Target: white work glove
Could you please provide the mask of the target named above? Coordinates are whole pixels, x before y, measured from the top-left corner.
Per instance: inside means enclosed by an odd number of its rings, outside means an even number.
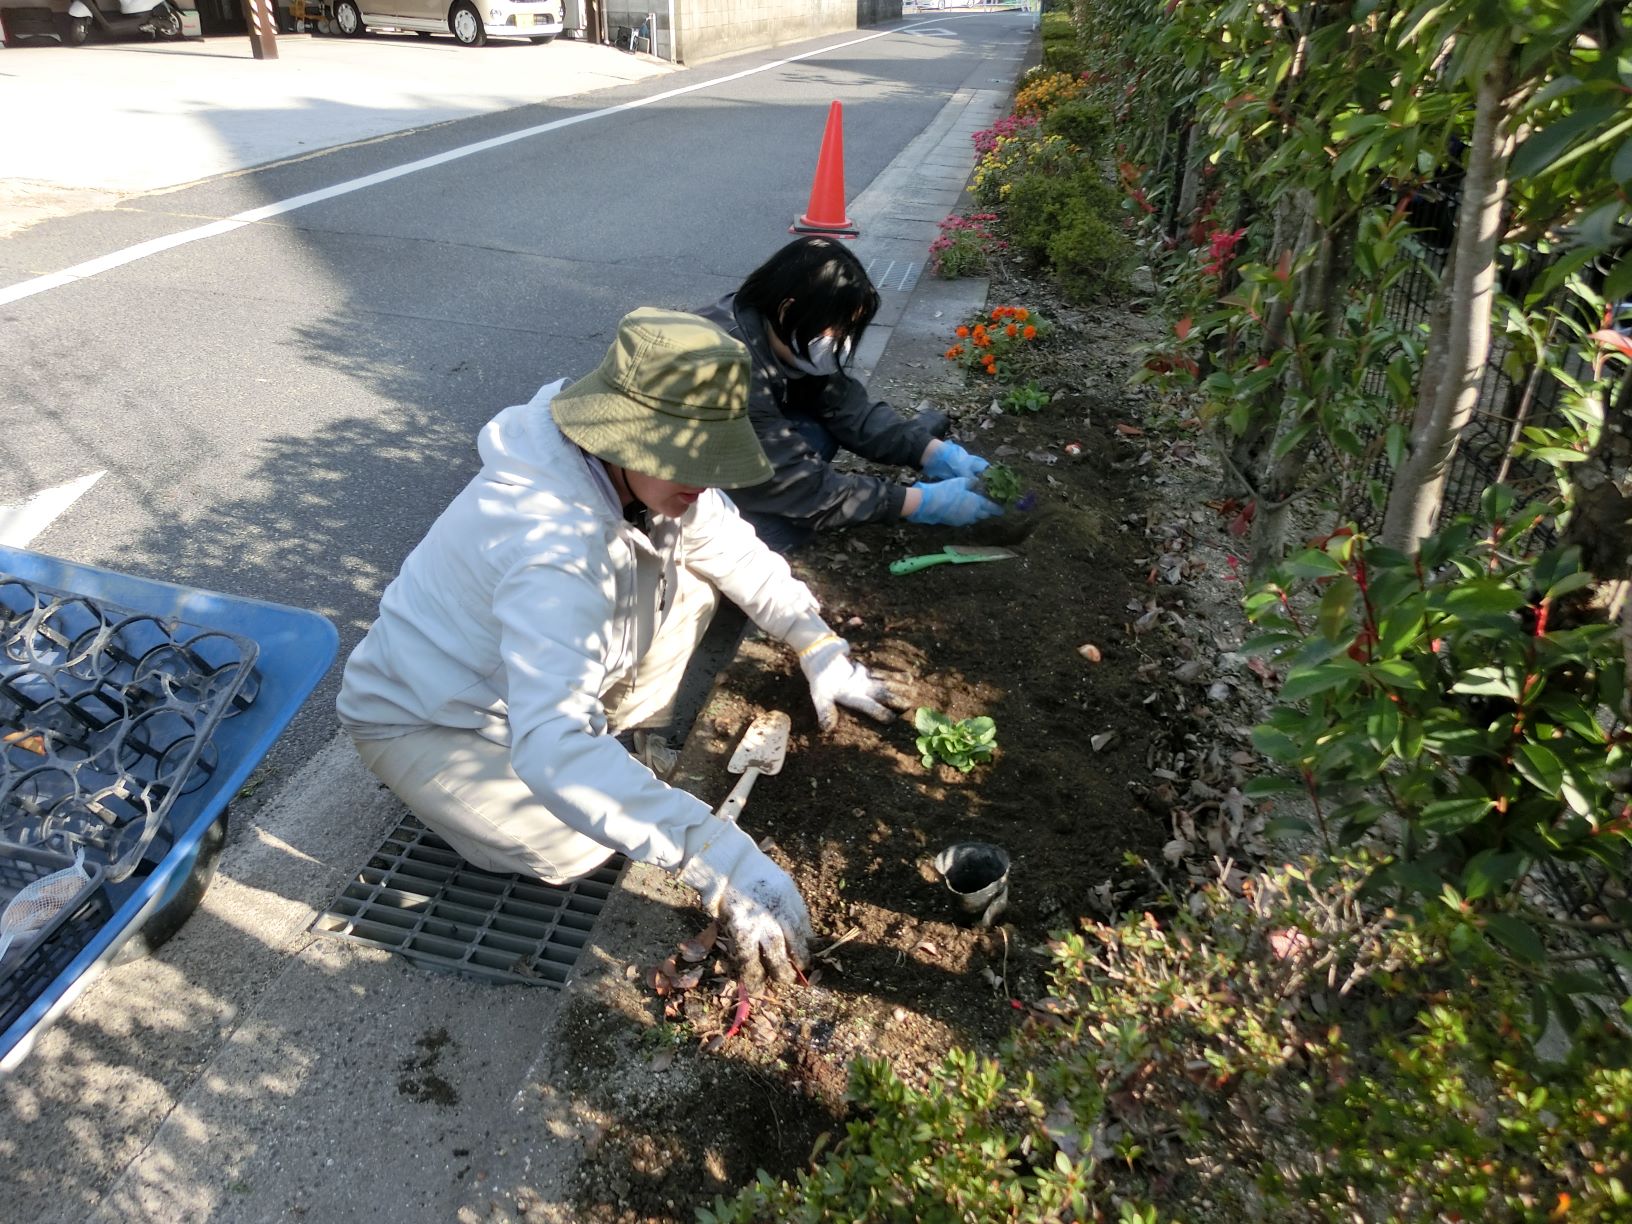
[[[698,891],[705,909],[718,920],[730,940],[743,983],[751,994],[763,989],[766,973],[779,982],[790,982],[810,965],[809,945],[813,937],[808,910],[791,878],[759,849],[751,837],[738,826],[711,817],[711,823],[719,825],[708,842],[684,865],[679,878]]]

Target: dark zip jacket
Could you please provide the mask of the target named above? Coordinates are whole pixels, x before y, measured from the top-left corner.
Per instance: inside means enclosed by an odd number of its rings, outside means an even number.
[[[802,417],[817,420],[842,446],[867,460],[917,469],[925,449],[935,435],[928,424],[908,420],[883,401],[871,401],[865,385],[844,373],[789,379],[770,347],[765,319],[754,307],[736,305],[733,294],[698,312],[744,343],[753,354],[749,412],[764,452],[775,470],[772,477],[758,486],[729,490],[730,499],[746,514],[779,516],[818,530],[901,517],[906,487],[878,477],[836,470],[796,429],[792,421]]]

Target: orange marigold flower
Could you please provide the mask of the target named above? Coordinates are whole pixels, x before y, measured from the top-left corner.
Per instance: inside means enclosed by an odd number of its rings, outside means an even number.
[[[955,359],[958,355],[959,350],[955,347],[945,350],[944,357],[948,359]]]
[[[1021,307],[1017,309],[1015,313],[1017,318],[1020,322],[1025,323],[1029,318],[1029,309]]]
[[[1005,335],[1011,339],[1015,337],[1019,334],[1019,329],[1017,325],[1013,323],[1009,323],[1005,328]]]
[[[977,348],[986,348],[990,346],[991,340],[984,334],[978,334],[973,342]]]
[[[969,328],[965,325],[961,325],[956,328],[956,336],[960,338],[966,338],[969,334]]]
[[[1001,308],[994,308],[991,312],[990,316],[991,320],[996,321],[1002,318]]]
[[[1022,334],[1025,340],[1031,340],[1035,339],[1037,332],[1036,327],[1032,325],[1027,325],[1024,329]]]

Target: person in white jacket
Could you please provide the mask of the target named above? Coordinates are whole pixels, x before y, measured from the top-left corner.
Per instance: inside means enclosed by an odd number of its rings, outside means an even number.
[[[364,762],[422,820],[474,866],[562,883],[593,871],[615,851],[678,873],[722,922],[749,986],[808,967],[809,915],[793,881],[736,824],[720,820],[698,799],[661,781],[616,739],[617,733],[666,721],[682,671],[721,594],[739,605],[756,626],[796,650],[824,731],[844,705],[887,722],[895,698],[858,663],[821,617],[818,601],[717,490],[758,483],[771,473],[747,415],[749,351],[710,322],[678,312],[643,309],[626,316],[598,370],[564,388],[559,381],[493,419],[479,435],[482,469],[434,523],[383,595],[379,616],[346,664],[337,709]]]

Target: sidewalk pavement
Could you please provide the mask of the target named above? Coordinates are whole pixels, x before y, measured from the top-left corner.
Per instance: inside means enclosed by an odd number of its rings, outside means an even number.
[[[584,999],[590,1016],[627,987],[625,968],[657,960],[679,937],[692,896],[664,872],[636,866],[602,912],[567,991],[498,986],[424,971],[384,951],[313,938],[308,929],[401,815],[400,805],[365,772],[349,742],[338,735],[227,845],[215,883],[179,934],[156,957],[111,970],[89,987],[13,1078],[0,1082],[0,1196],[16,1218],[40,1222],[350,1220],[571,1221],[571,1177],[609,1120],[553,1087],[555,1070],[570,1049],[567,1000]],[[934,120],[851,204],[862,235],[854,248],[880,284],[883,306],[858,361],[877,378],[910,364],[935,368],[950,325],[984,303],[985,282],[934,280],[922,267],[939,221],[953,210],[973,165],[970,133],[1003,114],[1023,59],[988,59]],[[683,773],[674,780],[712,804],[728,789],[724,778]]]
[[[44,45],[0,49],[0,113],[8,116],[0,146],[0,236],[48,217],[108,206],[128,194],[161,190],[399,132],[646,79],[674,71],[673,66],[650,56],[560,39],[546,45],[499,39],[480,49],[461,47],[451,39],[372,33],[357,39],[312,35],[281,35],[276,61],[255,61],[246,35],[215,36],[201,41],[95,43],[78,48]]]

